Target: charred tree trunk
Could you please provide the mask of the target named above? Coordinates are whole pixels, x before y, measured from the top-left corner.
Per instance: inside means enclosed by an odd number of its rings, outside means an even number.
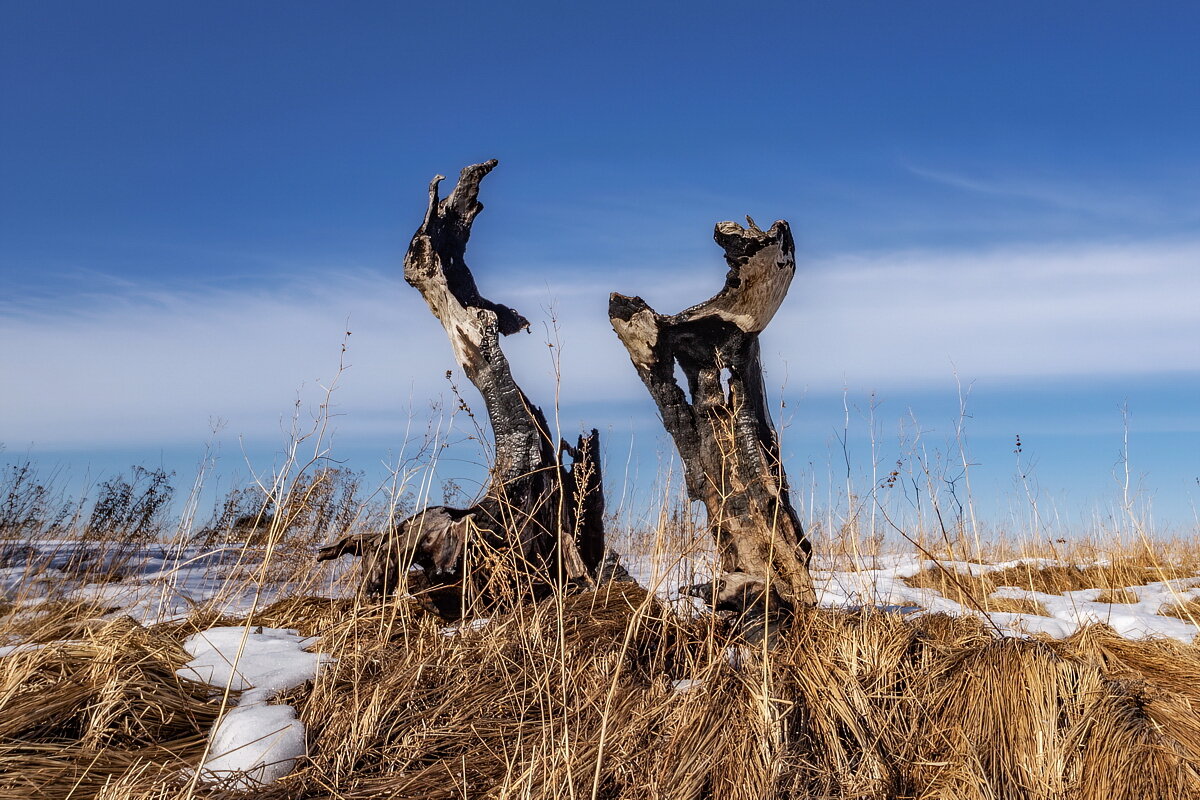
[[[484,499],[468,509],[428,508],[381,535],[349,537],[321,550],[319,560],[346,554],[363,556],[367,593],[386,594],[396,590],[413,564],[423,567],[424,595],[444,616],[458,616],[465,603],[536,594],[547,586],[578,582],[587,584],[594,578],[604,553],[603,492],[599,458],[599,433],[594,429],[574,446],[553,441],[545,416],[515,382],[499,338],[528,328],[529,322],[515,310],[482,297],[464,258],[473,220],[484,207],[478,200],[479,184],[499,162],[492,160],[464,168],[452,193],[439,198],[440,174],[430,184],[427,214],[412,240],[404,261],[404,279],[420,292],[449,337],[456,361],[483,397],[495,442],[495,460]],[[571,465],[563,465],[562,454],[571,455]]]
[[[684,463],[686,488],[692,499],[704,502],[725,575],[712,589],[717,601],[748,603],[770,596],[787,607],[813,604],[814,597],[808,573],[810,547],[793,506],[768,406],[760,361],[759,336],[779,308],[795,272],[794,242],[787,222],[778,221],[765,233],[748,218],[748,229],[730,221],[717,224],[714,235],[730,266],[724,288],[712,298],[675,315],[659,315],[640,298],[611,294],[609,309],[611,323],[654,401]],[[677,364],[688,379],[686,393],[674,378]]]

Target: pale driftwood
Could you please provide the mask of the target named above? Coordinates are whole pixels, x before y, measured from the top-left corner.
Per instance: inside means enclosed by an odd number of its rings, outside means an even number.
[[[528,328],[528,321],[515,310],[482,297],[464,257],[473,221],[484,206],[478,201],[479,185],[498,163],[492,160],[464,168],[453,191],[445,199],[439,197],[440,174],[430,183],[427,213],[411,242],[404,261],[404,278],[420,292],[445,330],[457,362],[482,396],[496,445],[490,485],[482,500],[468,509],[429,508],[381,534],[346,538],[323,549],[318,558],[327,559],[346,554],[364,557],[364,590],[376,594],[391,593],[406,579],[411,565],[421,566],[424,594],[441,613],[452,616],[461,611],[464,602],[490,602],[501,596],[526,596],[552,584],[589,583],[596,574],[604,555],[603,494],[597,430],[579,438],[575,446],[552,440],[544,413],[530,401],[514,379],[499,338]],[[561,462],[563,453],[572,457],[569,466]]]
[[[681,455],[688,496],[704,503],[725,573],[736,574],[741,585],[757,577],[765,588],[761,596],[792,607],[815,602],[807,566],[811,549],[791,502],[775,429],[768,408],[760,360],[759,337],[784,300],[795,272],[795,247],[788,223],[780,220],[765,232],[748,219],[747,229],[731,221],[717,224],[713,238],[723,248],[729,269],[724,287],[714,297],[675,315],[659,315],[640,298],[612,293],[609,308],[610,321],[650,393]],[[675,379],[676,364],[682,369],[688,384],[686,393]]]

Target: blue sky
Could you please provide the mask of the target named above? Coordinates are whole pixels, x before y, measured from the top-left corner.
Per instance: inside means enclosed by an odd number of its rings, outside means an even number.
[[[827,473],[845,399],[862,410],[877,396],[880,439],[903,456],[901,419],[913,417],[942,448],[958,413],[956,381],[971,387],[968,431],[981,505],[1001,520],[1014,487],[1013,437],[1021,433],[1041,485],[1069,519],[1088,519],[1113,498],[1127,403],[1131,461],[1162,524],[1192,525],[1200,464],[1200,204],[1200,11],[1188,3],[803,2],[782,4],[206,3],[7,3],[0,12],[0,366],[0,438],[10,459],[26,453],[85,472],[159,460],[186,473],[219,416],[227,462],[267,462],[298,391],[308,404],[320,379],[329,380],[348,319],[351,367],[337,396],[339,445],[352,465],[371,470],[440,393],[452,358],[436,323],[399,276],[400,257],[422,214],[428,178],[495,155],[469,258],[486,295],[519,306],[537,330],[509,347],[529,389],[548,405],[554,388],[542,327],[552,306],[561,321],[563,427],[609,427],[622,453],[630,430],[644,470],[653,471],[660,443],[651,406],[603,317],[608,291],[642,294],[660,310],[672,311],[709,296],[724,274],[710,231],[717,220],[789,218],[798,234],[801,265],[791,296],[763,343],[773,388],[787,400],[785,439],[794,470]],[[858,414],[851,440],[859,471],[870,469],[867,427]]]

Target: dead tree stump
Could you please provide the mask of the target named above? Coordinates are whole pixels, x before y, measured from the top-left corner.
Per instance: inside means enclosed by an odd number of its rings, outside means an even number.
[[[439,198],[440,174],[430,183],[427,213],[411,242],[404,260],[404,279],[420,292],[445,330],[458,364],[483,397],[495,445],[489,486],[482,500],[465,510],[431,506],[383,533],[347,537],[319,551],[318,561],[348,554],[364,557],[364,589],[371,594],[391,594],[408,580],[411,566],[421,566],[419,594],[444,616],[457,617],[469,606],[540,594],[549,586],[592,582],[604,555],[604,502],[597,430],[579,438],[575,446],[553,441],[545,416],[516,383],[499,339],[528,328],[529,322],[515,310],[482,297],[464,258],[473,220],[484,207],[478,200],[479,185],[498,163],[495,159],[464,168],[452,193]]]
[[[683,461],[686,487],[690,498],[704,503],[726,577],[716,583],[744,595],[754,586],[752,602],[768,598],[791,608],[815,602],[807,567],[811,550],[791,501],[786,475],[780,458],[778,438],[769,413],[760,359],[759,338],[787,294],[796,267],[794,241],[788,224],[781,220],[764,232],[747,217],[748,229],[730,221],[716,224],[714,239],[724,250],[729,269],[723,289],[712,298],[672,316],[657,313],[641,298],[612,293],[609,306],[609,319],[651,395]],[[676,364],[687,378],[687,392],[675,381]]]

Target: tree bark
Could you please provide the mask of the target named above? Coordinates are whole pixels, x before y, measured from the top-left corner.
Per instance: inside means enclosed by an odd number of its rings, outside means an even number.
[[[675,315],[660,315],[638,296],[610,295],[609,319],[655,403],[683,461],[686,488],[691,499],[704,502],[726,580],[720,583],[744,596],[746,585],[762,582],[766,596],[793,608],[815,602],[808,569],[811,548],[791,502],[786,475],[780,458],[778,438],[768,410],[758,339],[782,303],[795,272],[795,247],[788,223],[779,220],[765,233],[748,217],[748,229],[730,221],[717,224],[713,237],[723,249],[729,269],[723,289],[712,298]],[[675,381],[676,364],[687,378],[687,392]]]
[[[374,595],[395,592],[414,564],[422,568],[423,595],[442,615],[457,616],[468,605],[537,594],[550,586],[576,582],[587,584],[594,578],[604,554],[604,505],[597,430],[579,438],[576,446],[554,442],[542,410],[533,404],[515,381],[499,338],[528,328],[529,322],[515,310],[482,297],[464,257],[473,221],[484,206],[478,201],[479,185],[498,163],[495,159],[464,168],[453,191],[445,199],[439,197],[440,174],[431,181],[426,216],[411,242],[404,260],[404,279],[421,293],[435,317],[442,323],[459,366],[482,395],[496,446],[489,487],[482,500],[467,509],[428,508],[381,534],[349,537],[322,549],[318,560],[346,554],[364,556],[365,591]],[[571,464],[563,464],[562,454],[571,455]]]

